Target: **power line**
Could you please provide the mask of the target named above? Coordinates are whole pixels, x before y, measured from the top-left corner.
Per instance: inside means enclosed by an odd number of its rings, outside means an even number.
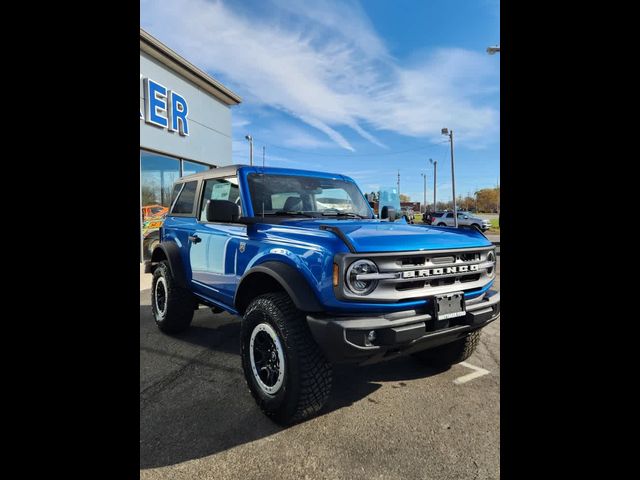
[[[449,142],[439,142],[432,144],[417,147],[410,149],[391,152],[371,153],[337,154],[319,153],[311,151],[303,151],[280,146],[264,142],[264,145],[270,146],[272,148],[298,153],[306,155],[311,155],[327,157],[342,158],[364,157],[379,156],[385,156],[396,155],[415,151],[435,149],[440,144],[447,143]],[[238,152],[237,150],[233,152]]]

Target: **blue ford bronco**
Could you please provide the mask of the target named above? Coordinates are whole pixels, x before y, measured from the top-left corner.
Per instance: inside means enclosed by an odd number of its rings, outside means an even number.
[[[227,312],[241,317],[241,362],[248,387],[260,408],[277,423],[286,424],[302,420],[318,412],[329,398],[332,380],[332,364],[343,362],[371,363],[409,353],[430,365],[451,365],[470,357],[479,339],[480,329],[499,317],[499,292],[491,290],[496,273],[496,255],[493,245],[476,229],[411,225],[400,219],[396,221],[394,208],[384,207],[377,219],[355,181],[343,175],[300,170],[234,165],[180,178],[174,185],[170,210],[160,231],[160,240],[145,268],[153,274],[151,306],[158,328],[171,335],[187,329],[199,304],[209,306],[214,313]]]

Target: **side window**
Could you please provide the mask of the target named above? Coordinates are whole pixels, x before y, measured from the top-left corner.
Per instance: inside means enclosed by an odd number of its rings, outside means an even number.
[[[237,177],[228,177],[230,178],[218,179],[210,179],[205,181],[203,191],[203,197],[201,207],[200,215],[199,217],[200,221],[206,221],[206,212],[207,200],[225,200],[234,202],[239,205],[241,205],[239,188]]]
[[[170,207],[173,205],[176,199],[182,188],[183,183],[176,183],[173,188],[173,189],[169,206]]]
[[[453,217],[452,213],[447,213],[445,216],[445,218],[451,218]]]
[[[194,211],[195,192],[196,194],[197,181],[193,181],[189,182],[186,182],[175,203],[172,210],[172,214],[190,214]],[[176,193],[174,189],[174,194]]]

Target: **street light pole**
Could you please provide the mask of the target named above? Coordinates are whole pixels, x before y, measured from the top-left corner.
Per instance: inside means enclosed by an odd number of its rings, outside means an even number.
[[[451,150],[451,167],[452,183],[453,203],[454,225],[457,229],[458,226],[457,211],[456,197],[455,186],[455,174],[454,163],[453,130],[449,131],[448,128],[444,128],[440,131],[443,135],[447,135],[449,137]]]
[[[252,167],[253,163],[253,139],[251,135],[247,135],[246,134],[245,139],[249,141],[250,151],[250,164]]]
[[[426,188],[427,176],[425,173],[421,173],[422,177],[423,175],[424,187],[424,200],[423,198],[424,204],[424,212],[426,215],[427,209],[427,192]]]
[[[429,161],[433,166],[434,168],[434,176],[433,197],[433,212],[435,213],[437,209],[436,198],[436,190],[437,170],[437,160],[435,161],[430,158]]]
[[[400,197],[400,174],[398,169],[397,180],[397,189],[398,197]]]

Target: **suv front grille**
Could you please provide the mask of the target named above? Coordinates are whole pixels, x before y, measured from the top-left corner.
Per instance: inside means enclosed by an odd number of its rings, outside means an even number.
[[[495,263],[486,259],[494,246],[480,248],[440,251],[405,252],[393,254],[386,253],[364,254],[345,254],[335,258],[341,268],[341,283],[335,290],[337,297],[349,300],[395,302],[424,298],[457,290],[470,291],[476,290],[486,285],[495,275]],[[367,295],[357,295],[347,288],[344,281],[344,272],[353,261],[366,258],[376,263],[380,276],[377,287]]]

